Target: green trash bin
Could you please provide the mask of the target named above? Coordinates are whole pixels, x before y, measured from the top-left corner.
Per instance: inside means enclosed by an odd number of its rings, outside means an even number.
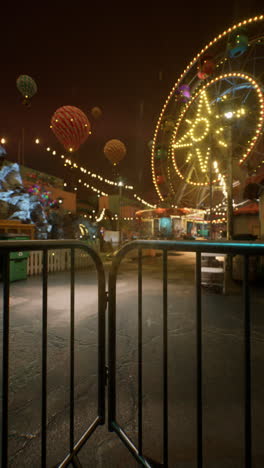
[[[27,279],[27,261],[29,256],[29,252],[21,251],[14,251],[9,254],[10,262],[10,282]],[[29,236],[12,234],[0,234],[0,240],[29,240]]]

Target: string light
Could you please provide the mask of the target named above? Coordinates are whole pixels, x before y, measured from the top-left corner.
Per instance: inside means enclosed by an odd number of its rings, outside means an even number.
[[[118,187],[118,182],[111,180],[93,172],[82,166],[79,167],[76,163],[71,161],[71,159],[67,158],[66,159],[64,155],[60,155],[60,159],[64,159],[64,167],[70,166],[71,169],[78,169],[85,175],[98,180],[109,185]],[[86,182],[79,178],[78,183],[81,184],[86,188],[96,193],[98,197],[101,196],[109,196],[109,194],[103,191],[98,189],[94,186]],[[132,195],[141,203],[150,207],[156,207],[156,205],[149,204],[135,193]],[[123,184],[123,188],[130,191],[134,189],[133,185]],[[56,156],[56,151],[51,149],[50,147],[47,147],[46,150]],[[64,187],[68,186],[64,182]],[[75,187],[74,190],[77,191],[77,187]]]
[[[100,222],[104,217],[105,213],[105,208],[103,208],[101,212],[101,213],[97,219],[96,217],[96,222]]]
[[[142,204],[151,208],[156,208],[157,206],[158,205],[153,205],[147,202],[135,194],[134,193],[134,198],[135,198],[142,203]]]
[[[84,167],[80,167],[75,163],[72,162],[71,159],[67,158],[61,153],[60,158],[64,160],[64,167],[70,166],[72,170],[73,169],[78,169],[87,176],[98,179],[100,181],[109,185],[118,187],[119,183],[104,177],[91,171]],[[92,185],[82,181],[82,179],[79,179],[78,183],[82,183],[83,187],[84,187],[93,191],[99,196],[109,196],[109,194],[103,191],[98,189]],[[135,193],[133,193],[134,198],[144,205],[151,207],[155,207],[157,206],[148,203]],[[134,190],[134,187],[132,185],[124,184],[123,188],[130,191]],[[52,155],[56,155],[58,153],[49,146],[45,150],[52,153]],[[4,137],[0,140],[3,145],[7,141]],[[36,144],[40,144],[40,139],[36,139],[35,142]],[[64,181],[64,187],[67,187],[67,183]],[[77,187],[74,187],[74,191],[78,191]]]

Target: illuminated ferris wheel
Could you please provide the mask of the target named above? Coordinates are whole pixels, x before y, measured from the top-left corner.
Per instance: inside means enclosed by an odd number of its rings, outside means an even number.
[[[153,182],[160,200],[178,205],[200,207],[209,205],[209,188],[212,188],[214,201],[218,202],[227,196],[227,185],[228,173],[232,170],[232,185],[242,188],[246,177],[264,162],[264,146],[262,136],[264,117],[264,14],[241,22],[225,31],[210,42],[189,64],[173,87],[162,109],[154,134],[151,159]]]

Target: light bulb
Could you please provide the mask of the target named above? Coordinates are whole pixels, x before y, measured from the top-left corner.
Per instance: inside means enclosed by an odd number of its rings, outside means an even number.
[[[227,112],[224,114],[227,119],[231,119],[233,116],[233,112],[229,111],[230,112]]]

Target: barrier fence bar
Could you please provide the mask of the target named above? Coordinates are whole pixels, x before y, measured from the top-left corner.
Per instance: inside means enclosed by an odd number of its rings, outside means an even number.
[[[97,381],[98,385],[98,408],[99,424],[102,425],[105,423],[105,389],[107,381],[106,356],[106,322],[105,317],[108,304],[105,281],[105,277],[104,270],[102,262],[99,263],[97,272],[98,278],[98,316],[97,320],[98,332],[98,363],[97,367],[98,371],[98,377]]]
[[[2,423],[0,464],[1,468],[8,468],[8,424],[9,408],[8,404],[9,394],[9,323],[10,311],[9,307],[10,291],[10,252],[30,251],[37,253],[41,252],[42,296],[42,332],[41,355],[41,410],[40,433],[40,451],[41,467],[46,468],[48,451],[47,442],[47,338],[48,288],[49,254],[51,249],[64,251],[70,248],[71,256],[71,263],[70,267],[71,275],[71,334],[70,379],[71,431],[70,440],[71,452],[64,456],[64,460],[57,463],[56,467],[65,468],[71,463],[75,468],[81,466],[77,454],[91,436],[98,426],[104,423],[105,417],[105,311],[106,307],[105,276],[102,262],[96,251],[82,242],[73,240],[67,241],[49,241],[22,240],[18,241],[0,241],[0,253],[3,288],[3,335],[2,390]],[[75,251],[76,247],[89,254],[96,268],[98,283],[98,406],[98,414],[74,446],[74,434],[73,430],[74,424],[74,310],[74,297],[75,267],[77,267],[75,260]],[[21,452],[21,460],[23,455]]]
[[[252,464],[252,437],[251,392],[251,329],[250,306],[249,283],[249,277],[248,273],[249,267],[249,259],[248,255],[245,255],[243,265],[243,293],[244,315],[244,361],[245,359],[244,365],[245,393],[244,397],[245,401],[245,416],[244,421],[245,427],[244,431],[245,437],[245,468],[251,468]]]
[[[69,439],[70,441],[70,452],[72,452],[74,448],[74,411],[75,407],[74,396],[74,383],[75,371],[74,367],[75,361],[75,308],[75,252],[74,248],[71,248],[70,255],[70,429]]]
[[[3,341],[2,372],[2,442],[2,455],[1,457],[2,461],[1,468],[7,468],[8,464],[8,434],[9,426],[8,422],[9,388],[9,331],[10,321],[9,323],[10,315],[9,305],[10,295],[10,287],[9,278],[10,274],[9,259],[9,253],[4,253],[2,261],[3,294]]]
[[[43,252],[42,287],[42,403],[41,426],[41,464],[42,468],[46,468],[47,446],[47,436],[46,432],[47,424],[47,305],[48,283],[48,252],[46,248]]]
[[[142,455],[143,436],[142,431],[142,384],[143,386],[142,377],[142,249],[138,249],[138,449],[139,455]]]
[[[110,384],[109,393],[109,430],[114,430],[136,459],[144,466],[149,463],[152,468],[159,466],[168,466],[168,373],[167,367],[168,363],[168,322],[167,309],[168,305],[167,276],[167,251],[172,251],[192,252],[196,254],[196,264],[195,268],[196,276],[196,399],[196,421],[197,443],[196,463],[197,468],[203,468],[203,355],[202,322],[201,266],[201,254],[205,252],[218,254],[259,255],[264,252],[264,243],[240,242],[230,242],[162,241],[135,241],[122,247],[114,258],[110,272],[109,291],[109,363]],[[116,362],[116,285],[118,270],[121,261],[129,251],[137,248],[139,250],[148,249],[163,250],[163,256],[163,380],[163,465],[143,456],[142,441],[142,429],[143,417],[139,403],[138,426],[139,430],[138,443],[138,449],[132,442],[116,420],[116,383],[115,378]],[[244,279],[245,339],[245,454],[247,460],[246,468],[251,468],[251,386],[250,381],[251,377],[250,358],[250,322],[248,276],[248,262],[245,267]],[[141,259],[138,258],[138,318],[142,317],[142,271]],[[141,402],[143,389],[142,375],[140,373],[141,362],[137,365],[139,378],[138,387],[138,401]],[[143,360],[139,344],[143,334],[142,324],[138,324],[138,331],[139,339],[138,350],[139,362]]]
[[[197,468],[203,468],[203,422],[202,399],[202,318],[201,295],[201,252],[197,252],[196,255],[196,317],[196,344],[197,380],[196,387],[197,396],[196,394],[197,416]]]
[[[144,456],[140,454],[139,450],[121,427],[116,420],[116,284],[118,268],[120,263],[120,259],[117,255],[113,260],[111,269],[109,275],[109,305],[108,328],[108,336],[109,340],[108,345],[108,362],[109,366],[108,393],[108,427],[109,431],[114,431],[119,437],[140,465],[149,468],[153,468],[153,465]],[[140,339],[138,339],[138,346],[140,346]],[[141,286],[139,286],[139,291],[141,290]],[[139,267],[139,271],[141,271],[141,267]],[[137,315],[139,318],[139,310]],[[141,444],[142,442],[142,434],[141,436]],[[137,396],[140,400],[140,395]]]
[[[108,323],[108,364],[109,368],[108,391],[108,428],[110,432],[114,430],[112,423],[116,420],[116,271],[111,271],[109,275],[109,300]],[[113,267],[114,270],[114,264]]]
[[[167,468],[168,464],[168,316],[168,301],[167,288],[168,284],[167,273],[167,251],[166,248],[163,252],[163,467]]]

